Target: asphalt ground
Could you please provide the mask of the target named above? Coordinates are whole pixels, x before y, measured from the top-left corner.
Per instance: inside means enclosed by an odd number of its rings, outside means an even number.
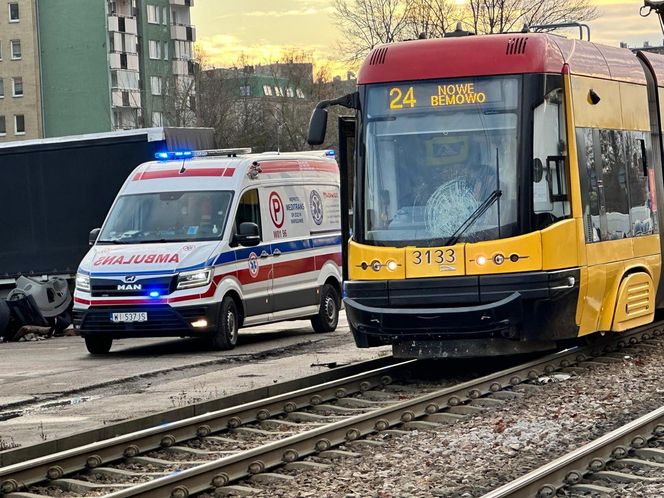
[[[234,350],[220,352],[207,350],[203,341],[193,339],[151,338],[123,339],[115,341],[110,353],[105,356],[93,356],[88,353],[81,337],[66,337],[35,341],[0,344],[0,448],[17,445],[24,446],[40,443],[113,423],[213,399],[280,382],[296,379],[350,363],[384,356],[390,353],[389,348],[356,349],[343,314],[338,329],[330,334],[315,334],[307,321],[292,321],[241,330],[238,346]]]

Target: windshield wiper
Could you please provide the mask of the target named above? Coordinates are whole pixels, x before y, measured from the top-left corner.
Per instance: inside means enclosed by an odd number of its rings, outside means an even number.
[[[444,246],[454,245],[464,233],[502,196],[502,190],[494,190],[485,201],[482,202],[478,207],[461,225],[445,243]]]

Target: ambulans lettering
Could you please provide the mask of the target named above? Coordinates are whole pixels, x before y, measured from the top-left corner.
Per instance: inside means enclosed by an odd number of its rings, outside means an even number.
[[[122,255],[116,256],[107,256],[96,259],[93,264],[95,266],[120,265],[166,263],[179,263],[180,259],[178,253],[170,254],[164,254],[134,255],[127,257]]]

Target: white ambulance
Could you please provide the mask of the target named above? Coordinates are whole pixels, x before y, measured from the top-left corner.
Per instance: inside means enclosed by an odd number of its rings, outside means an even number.
[[[279,153],[249,154],[250,150],[158,152],[157,160],[140,165],[126,181],[113,204],[102,228],[90,232],[91,249],[79,266],[74,297],[74,322],[91,354],[108,353],[114,338],[170,336],[206,337],[213,349],[232,349],[236,344],[240,327],[310,317],[315,332],[331,332],[337,327],[341,289],[341,259],[339,170],[332,151],[304,153]]]

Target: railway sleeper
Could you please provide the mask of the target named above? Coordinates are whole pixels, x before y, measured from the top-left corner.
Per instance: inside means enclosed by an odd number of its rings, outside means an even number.
[[[233,496],[254,496],[260,494],[264,490],[256,488],[242,485],[231,485],[217,488],[214,491],[214,497]]]
[[[374,401],[365,399],[357,398],[340,398],[336,403],[338,406],[352,408],[378,408],[386,405],[385,401]]]
[[[480,398],[471,400],[467,405],[487,408],[501,406],[505,404],[505,400],[496,399],[488,397]]]
[[[295,479],[295,477],[283,474],[276,473],[270,472],[265,472],[257,474],[250,476],[250,481],[260,484],[279,484],[286,483]]]
[[[467,419],[467,415],[458,414],[446,412],[433,413],[435,414],[428,415],[423,418],[424,421],[428,421],[440,424],[454,424],[461,420]]]
[[[491,398],[502,400],[511,400],[524,397],[523,393],[512,390],[502,390],[504,391],[499,391],[491,394]]]
[[[113,489],[118,488],[125,488],[134,486],[133,484],[127,483],[100,484],[68,478],[54,480],[49,482],[49,485],[59,488],[65,491],[84,494],[96,491]]]
[[[648,460],[637,458],[626,458],[615,461],[612,465],[618,468],[624,468],[629,466],[636,467],[644,469],[664,469],[664,463],[660,463]]]
[[[570,490],[575,493],[581,493],[585,496],[587,496],[586,493],[592,493],[601,495],[606,496],[611,496],[615,495],[615,490],[607,487],[589,483],[578,483],[580,484],[571,485]]]
[[[661,482],[661,479],[657,478],[641,476],[617,471],[605,471],[594,472],[591,477],[593,480],[598,479],[604,480],[612,482],[624,483],[647,482]]]
[[[652,459],[656,462],[660,463],[664,463],[664,450],[657,448],[640,448],[638,449],[634,449],[634,455],[640,458],[645,459]]]

